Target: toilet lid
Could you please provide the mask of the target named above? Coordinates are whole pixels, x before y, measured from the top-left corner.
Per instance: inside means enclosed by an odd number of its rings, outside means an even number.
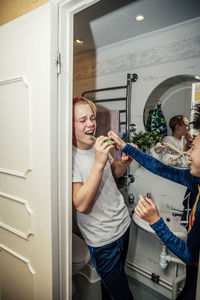
[[[86,244],[81,238],[74,234],[72,234],[72,259],[73,263],[80,263],[89,260],[90,256],[89,250]]]

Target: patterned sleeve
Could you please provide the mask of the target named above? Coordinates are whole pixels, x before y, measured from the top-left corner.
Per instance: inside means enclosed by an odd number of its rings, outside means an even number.
[[[164,243],[170,251],[171,251],[179,258],[184,262],[189,265],[195,264],[198,260],[199,248],[195,247],[192,247],[187,238],[187,241],[184,241],[179,238],[173,234],[165,223],[161,217],[157,222],[151,225],[152,228],[159,237]],[[200,232],[198,232],[198,236],[196,236],[196,238],[199,236]]]
[[[196,177],[192,176],[189,169],[181,169],[175,168],[165,164],[153,157],[137,149],[131,145],[127,143],[123,150],[125,153],[133,157],[137,162],[150,171],[155,174],[172,181],[183,185],[189,188],[191,190],[196,183]]]

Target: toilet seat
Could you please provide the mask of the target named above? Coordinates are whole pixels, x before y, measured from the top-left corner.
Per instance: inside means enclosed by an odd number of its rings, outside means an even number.
[[[85,242],[79,237],[73,233],[72,236],[72,260],[73,264],[81,264],[81,263],[89,261],[90,257],[90,253],[88,248]]]

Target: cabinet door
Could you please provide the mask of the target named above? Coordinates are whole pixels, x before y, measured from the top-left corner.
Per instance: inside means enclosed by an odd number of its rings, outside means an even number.
[[[0,299],[8,300],[48,300],[52,299],[52,269],[51,214],[51,148],[52,144],[50,132],[51,124],[50,107],[50,5],[46,4],[25,15],[18,18],[0,27],[1,52],[0,59],[0,181],[0,289]]]

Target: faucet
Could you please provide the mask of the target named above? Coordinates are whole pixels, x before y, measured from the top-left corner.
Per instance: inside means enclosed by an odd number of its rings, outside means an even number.
[[[134,176],[130,174],[128,175],[124,174],[124,175],[117,179],[116,178],[117,185],[122,187],[123,186],[129,186],[129,184],[134,182],[135,181],[135,177]]]
[[[175,217],[177,216],[182,217],[183,213],[183,211],[178,209],[172,209],[172,216]]]
[[[133,204],[135,200],[135,198],[133,194],[131,192],[128,196],[128,202],[131,204]]]
[[[123,176],[125,180],[123,181],[125,181],[125,185],[128,186],[129,184],[134,182],[135,181],[135,177],[133,175],[129,174],[130,175],[125,175]]]

